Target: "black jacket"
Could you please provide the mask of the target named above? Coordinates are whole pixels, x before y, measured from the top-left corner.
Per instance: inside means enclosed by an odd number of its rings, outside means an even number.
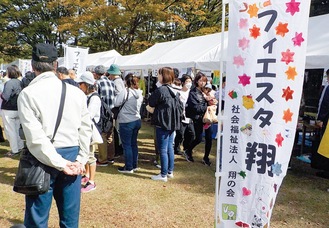
[[[181,115],[178,111],[178,109],[175,104],[175,99],[172,95],[172,93],[177,94],[176,90],[170,86],[166,85],[162,85],[162,86],[158,88],[153,92],[149,98],[149,106],[154,107],[155,109],[152,118],[152,124],[163,129],[172,131],[181,129]]]
[[[185,109],[185,113],[186,117],[190,118],[193,120],[198,120],[202,119],[206,111],[207,107],[207,102],[203,95],[201,91],[195,87],[191,89],[189,95],[186,105]]]

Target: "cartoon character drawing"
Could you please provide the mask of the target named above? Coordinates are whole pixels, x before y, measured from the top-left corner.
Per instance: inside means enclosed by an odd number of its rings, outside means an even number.
[[[252,132],[252,125],[248,123],[249,124],[245,124],[247,125],[241,127],[240,130],[240,131],[248,136],[251,136]]]

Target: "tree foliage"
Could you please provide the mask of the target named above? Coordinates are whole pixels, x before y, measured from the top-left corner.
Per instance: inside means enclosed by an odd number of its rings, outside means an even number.
[[[48,42],[60,47],[60,44],[68,44],[89,47],[91,52],[95,52],[114,49],[123,54],[139,53],[157,42],[167,41],[216,32],[220,31],[221,15],[221,1],[216,0],[93,0],[3,0],[0,3],[0,30],[1,34],[0,41],[0,57],[9,60],[13,58],[28,58],[31,52],[31,46],[38,42]]]

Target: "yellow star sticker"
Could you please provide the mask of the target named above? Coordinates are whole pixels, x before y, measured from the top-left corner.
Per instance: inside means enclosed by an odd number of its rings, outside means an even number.
[[[250,18],[255,17],[257,17],[259,8],[258,8],[256,4],[252,4],[254,5],[250,5],[248,10],[247,12],[250,16]]]
[[[287,79],[295,80],[295,76],[297,76],[296,67],[293,67],[289,66],[287,71],[285,72],[287,76]]]
[[[284,111],[283,120],[285,120],[286,123],[292,121],[292,117],[293,113],[291,112],[289,108],[288,109]]]

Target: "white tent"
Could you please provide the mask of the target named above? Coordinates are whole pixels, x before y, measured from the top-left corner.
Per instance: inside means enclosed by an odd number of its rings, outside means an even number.
[[[329,14],[309,18],[308,41],[306,59],[306,69],[317,69],[322,68],[326,69],[329,68],[329,31],[327,26],[329,23]]]
[[[199,69],[212,70],[219,69],[219,63],[221,55],[221,33],[212,34],[167,42],[158,43],[141,53],[135,56],[131,59],[119,65],[121,69],[125,70],[132,69],[153,69],[165,66],[169,66],[179,68],[188,68],[193,67]],[[224,46],[227,47],[227,32],[224,33],[225,40]],[[226,47],[223,52],[226,53]]]
[[[218,70],[221,57],[221,33],[213,34],[166,42],[156,44],[143,52],[124,62],[117,63],[122,70],[135,69],[155,69],[164,66],[169,66],[179,68],[186,68],[193,67],[197,69],[208,70]],[[306,59],[306,69],[314,69],[329,68],[329,32],[326,26],[329,24],[329,14],[313,17],[309,19],[308,41]],[[225,57],[227,56],[227,32],[224,32],[224,57],[223,61],[226,61]]]
[[[106,60],[116,57],[121,56],[121,54],[117,52],[117,51],[113,49],[114,50],[112,50],[101,52],[89,54],[88,55],[86,62],[87,62],[87,66],[92,66],[101,65],[105,65],[102,63]]]

